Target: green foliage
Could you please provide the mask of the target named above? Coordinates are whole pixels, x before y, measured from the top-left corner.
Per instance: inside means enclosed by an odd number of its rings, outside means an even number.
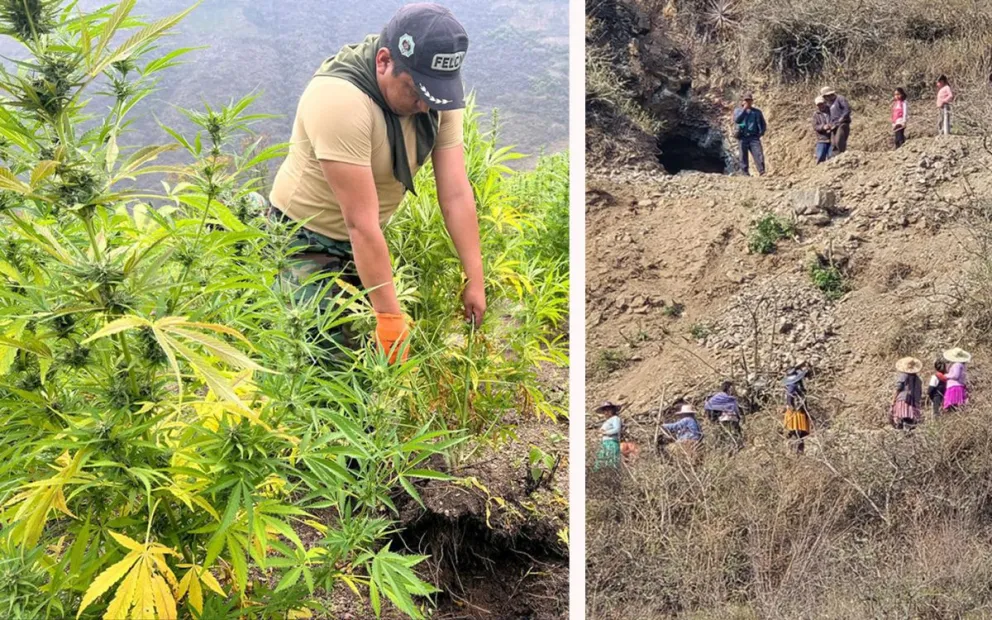
[[[475,331],[463,330],[458,311],[461,273],[426,174],[422,191],[398,216],[392,237],[400,294],[417,321],[412,360],[391,367],[370,343],[358,351],[329,350],[324,333],[348,321],[368,336],[371,311],[360,291],[338,293],[330,312],[320,313],[316,301],[296,302],[282,273],[288,264],[290,230],[268,223],[249,193],[260,185],[259,168],[285,151],[245,138],[261,115],[249,113],[254,96],[202,111],[183,111],[196,133],[166,127],[175,144],[135,146],[123,142],[134,105],[153,90],[157,75],[189,50],[176,50],[147,63],[143,58],[186,12],[145,25],[131,16],[132,0],[91,13],[51,12],[24,42],[32,58],[0,77],[4,169],[0,168],[0,437],[0,608],[5,617],[222,617],[246,614],[273,619],[316,605],[316,597],[340,584],[367,596],[378,613],[385,598],[406,615],[420,617],[432,588],[413,572],[424,558],[392,552],[384,540],[394,531],[403,495],[419,502],[416,480],[448,477],[427,467],[461,443],[484,441],[502,431],[498,423],[506,409],[556,416],[561,406],[545,402],[537,385],[536,364],[567,362],[562,335],[567,305],[567,258],[532,251],[560,197],[530,200],[535,210],[519,211],[518,187],[556,188],[565,159],[517,177],[501,164],[516,155],[478,134],[475,116],[466,119],[466,155],[482,219],[491,317]],[[114,101],[99,114],[85,105],[87,89],[101,84]],[[157,157],[175,149],[184,154],[184,165],[158,165]],[[167,176],[158,192],[140,189],[135,179]],[[0,10],[3,31],[24,34],[9,12]]]
[[[694,323],[690,328],[690,335],[695,339],[699,340],[704,339],[709,336],[711,332],[710,327],[702,323]]]
[[[629,360],[629,355],[623,351],[615,349],[600,349],[595,365],[596,369],[604,374],[608,374],[626,367]]]
[[[796,233],[793,223],[772,213],[766,213],[754,222],[748,238],[748,251],[752,253],[769,254],[776,252],[778,241],[792,236]]]
[[[685,307],[682,303],[673,301],[671,304],[665,306],[662,311],[663,315],[670,318],[680,318],[684,312]]]
[[[567,218],[568,193],[567,153],[542,158],[532,172],[514,172],[505,164],[523,156],[506,147],[496,147],[498,128],[482,134],[478,127],[479,114],[470,100],[465,116],[466,167],[475,192],[483,254],[488,260],[485,271],[489,310],[481,329],[469,328],[462,317],[461,295],[464,283],[452,242],[446,234],[430,164],[418,174],[418,195],[409,197],[390,224],[386,235],[396,259],[399,294],[418,327],[411,346],[414,351],[437,351],[442,361],[420,368],[426,375],[425,395],[433,405],[428,411],[449,411],[446,421],[449,428],[469,428],[476,431],[491,427],[507,408],[518,408],[554,419],[566,412],[562,406],[547,401],[536,383],[540,363],[568,364],[564,347],[568,305]]]
[[[531,480],[534,484],[538,484],[543,478],[547,477],[555,466],[557,461],[554,455],[549,454],[537,446],[531,446],[528,456],[528,466]]]
[[[809,265],[808,270],[812,282],[819,290],[823,292],[826,298],[830,300],[836,300],[841,298],[849,289],[842,272],[838,267],[828,262],[825,262],[815,258]]]

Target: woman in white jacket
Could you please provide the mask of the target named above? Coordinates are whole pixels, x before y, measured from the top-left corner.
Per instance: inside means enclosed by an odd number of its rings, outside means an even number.
[[[619,415],[621,406],[610,401],[606,401],[594,410],[598,412],[602,412],[607,418],[601,427],[601,445],[596,455],[593,472],[607,467],[615,469],[619,467],[621,454],[620,445],[620,438],[622,430],[622,421]]]

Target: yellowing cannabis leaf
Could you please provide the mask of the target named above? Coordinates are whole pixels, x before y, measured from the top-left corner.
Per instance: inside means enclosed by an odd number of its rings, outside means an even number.
[[[56,466],[52,467],[58,473],[50,478],[25,484],[22,492],[10,499],[6,507],[20,504],[10,520],[13,524],[10,530],[10,537],[25,547],[33,546],[38,542],[47,522],[49,513],[55,509],[75,519],[74,514],[69,510],[64,493],[64,487],[71,483],[83,482],[87,479],[78,475],[83,461],[83,451],[78,452],[72,458],[66,450],[56,461]]]
[[[130,551],[127,556],[107,569],[96,578],[84,595],[77,614],[77,620],[85,609],[120,580],[124,579],[103,616],[104,620],[173,620],[178,617],[173,590],[179,588],[174,575],[165,560],[167,555],[180,556],[174,550],[157,543],[139,543],[124,535],[108,532],[118,543]]]
[[[176,601],[181,600],[188,592],[188,603],[198,614],[202,614],[203,606],[203,585],[222,596],[227,597],[216,578],[207,570],[199,566],[188,564],[181,564],[180,567],[189,569],[179,583],[177,590]]]

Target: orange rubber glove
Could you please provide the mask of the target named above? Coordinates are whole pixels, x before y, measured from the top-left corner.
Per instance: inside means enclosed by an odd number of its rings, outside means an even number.
[[[405,314],[392,314],[375,312],[377,322],[376,329],[376,342],[383,351],[389,355],[389,364],[395,363],[400,355],[400,349],[403,349],[400,361],[404,362],[408,359],[409,349],[405,343],[410,333]]]

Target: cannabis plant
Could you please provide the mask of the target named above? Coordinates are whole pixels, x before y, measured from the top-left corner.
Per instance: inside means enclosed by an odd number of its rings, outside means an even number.
[[[0,1],[0,31],[21,41],[26,59],[0,71],[0,279],[0,526],[0,612],[9,617],[202,618],[302,616],[321,607],[320,596],[343,584],[380,611],[384,597],[409,617],[423,617],[434,589],[415,572],[424,557],[399,554],[389,546],[403,503],[419,502],[418,480],[449,477],[426,466],[462,443],[477,443],[500,434],[499,416],[508,409],[554,414],[556,405],[543,402],[534,372],[538,363],[565,363],[560,332],[568,289],[562,260],[528,251],[540,213],[527,213],[508,196],[513,175],[502,164],[512,155],[479,137],[474,116],[467,121],[473,179],[487,231],[491,300],[500,311],[474,333],[463,332],[454,317],[452,297],[460,276],[429,189],[410,202],[396,224],[418,233],[418,246],[394,242],[400,288],[417,319],[416,355],[403,365],[388,365],[370,342],[356,352],[328,346],[328,333],[347,322],[368,332],[369,305],[361,290],[338,293],[325,312],[313,300],[299,302],[281,274],[290,261],[291,227],[270,224],[255,191],[264,183],[258,171],[285,151],[285,144],[262,148],[251,127],[265,115],[250,112],[254,96],[182,113],[187,128],[166,127],[171,144],[131,146],[129,127],[155,82],[192,50],[154,51],[158,41],[190,11],[148,23],[132,15],[136,0],[127,0],[87,13],[58,1]],[[159,159],[172,150],[172,164]]]

